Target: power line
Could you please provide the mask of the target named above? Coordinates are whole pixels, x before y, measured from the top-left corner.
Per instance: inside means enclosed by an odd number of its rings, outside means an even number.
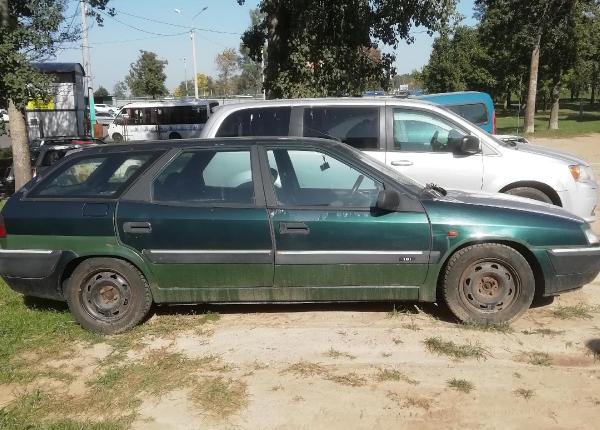
[[[167,25],[180,28],[185,28],[189,30],[195,29],[195,30],[208,32],[220,34],[226,34],[240,36],[240,33],[218,30],[189,26],[167,22],[150,18],[145,17],[129,13],[121,10],[116,9],[114,10],[120,14],[147,21],[155,23]]]
[[[179,35],[187,33],[187,31],[174,34],[169,34],[159,33],[148,31],[132,25],[124,22],[118,19],[111,15],[104,12],[100,12],[104,15],[118,22],[123,25],[141,32],[157,36],[161,36],[165,37]]]
[[[176,36],[187,35],[188,34],[187,30],[186,32],[179,33],[161,36],[155,36],[140,38],[130,39],[126,40],[108,41],[90,43],[90,46],[102,45],[119,44],[131,42],[143,41],[146,40],[157,39],[167,37],[172,37]]]

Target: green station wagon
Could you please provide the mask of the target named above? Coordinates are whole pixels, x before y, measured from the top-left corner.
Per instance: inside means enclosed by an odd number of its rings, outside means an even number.
[[[70,155],[12,196],[3,208],[0,229],[0,274],[13,289],[26,295],[66,301],[76,320],[87,329],[109,334],[125,331],[142,321],[153,303],[340,301],[444,301],[459,320],[493,324],[513,320],[527,310],[535,296],[550,296],[580,287],[594,279],[600,270],[600,247],[587,222],[557,207],[507,195],[448,192],[434,185],[421,186],[349,146],[329,140],[292,138],[254,138],[157,142],[96,147]],[[468,135],[461,145],[473,145]]]

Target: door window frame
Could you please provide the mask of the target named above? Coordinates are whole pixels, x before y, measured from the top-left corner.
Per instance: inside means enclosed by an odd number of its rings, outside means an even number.
[[[186,207],[239,208],[265,208],[265,199],[261,181],[260,169],[258,155],[256,145],[248,146],[238,146],[232,145],[225,147],[182,147],[175,149],[164,162],[156,169],[147,176],[144,187],[147,191],[147,202],[155,205],[166,206]],[[201,151],[232,152],[240,152],[245,151],[249,153],[250,157],[250,164],[254,195],[254,203],[240,203],[236,202],[232,203],[198,202],[158,201],[154,199],[154,183],[166,168],[180,156],[185,153]]]
[[[399,150],[395,147],[393,127],[394,125],[394,109],[399,109],[411,112],[428,114],[428,115],[436,117],[450,124],[458,130],[466,135],[474,135],[471,131],[465,128],[452,119],[442,115],[435,111],[423,108],[419,108],[396,105],[388,105],[386,109],[386,152],[390,152],[402,154],[425,154],[446,155],[450,154],[456,156],[455,152],[415,151],[405,151]],[[482,155],[483,149],[481,153],[474,155]]]
[[[259,152],[262,180],[267,209],[307,210],[330,211],[357,211],[370,212],[374,207],[340,207],[320,206],[298,205],[284,205],[280,204],[276,196],[272,183],[270,167],[268,157],[268,151],[275,150],[318,152],[331,157],[342,163],[347,165],[371,179],[383,185],[383,189],[392,189],[386,180],[375,174],[364,166],[353,162],[341,155],[324,147],[303,145],[304,146],[286,145],[261,145]]]

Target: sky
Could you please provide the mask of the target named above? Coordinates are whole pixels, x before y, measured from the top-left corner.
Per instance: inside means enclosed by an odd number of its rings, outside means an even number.
[[[140,50],[155,51],[160,59],[168,61],[165,71],[167,76],[166,86],[172,91],[186,76],[189,80],[193,75],[191,40],[187,28],[196,27],[197,72],[216,76],[214,57],[225,48],[239,48],[241,35],[250,24],[249,11],[257,6],[259,0],[247,0],[243,6],[239,6],[236,0],[111,0],[108,5],[116,9],[116,17],[104,16],[104,25],[100,27],[88,18],[89,42],[91,49],[91,61],[94,89],[101,85],[111,92],[116,82],[125,78],[131,64],[137,60]],[[395,52],[397,73],[402,74],[422,67],[429,60],[433,38],[417,27],[414,31],[415,43],[408,45],[403,41]],[[56,62],[82,62],[81,42],[63,46],[56,56]],[[65,16],[65,26],[80,27],[79,1],[70,0]],[[464,24],[473,25],[473,0],[459,0],[459,12],[465,16]]]

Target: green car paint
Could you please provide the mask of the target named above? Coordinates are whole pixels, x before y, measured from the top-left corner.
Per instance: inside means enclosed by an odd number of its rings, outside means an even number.
[[[389,176],[339,143],[316,140],[280,141],[272,139],[265,144],[322,147],[361,167],[386,185],[386,189],[397,190],[406,207],[390,212],[351,208],[281,208],[259,193],[254,205],[206,207],[152,202],[149,182],[178,153],[192,145],[172,143],[138,144],[141,149],[168,151],[118,198],[55,199],[51,198],[28,198],[28,193],[38,182],[30,184],[11,198],[2,210],[7,233],[0,241],[0,273],[13,288],[26,294],[62,299],[63,283],[76,264],[86,258],[102,256],[124,259],[136,266],[148,280],[154,301],[160,303],[292,301],[417,300],[430,302],[437,300],[436,291],[446,263],[455,251],[471,244],[489,242],[505,243],[522,252],[540,278],[541,294],[548,295],[579,287],[591,280],[600,271],[596,253],[574,272],[557,267],[550,254],[556,249],[590,249],[593,254],[600,248],[589,244],[585,232],[589,225],[558,208],[531,203],[516,198],[450,193],[445,197],[433,191],[413,192],[414,186],[407,187],[395,176]],[[21,265],[15,268],[11,253],[19,255],[19,250],[50,250],[64,253],[46,275],[32,280],[25,275],[27,268]],[[151,234],[125,232],[125,223],[151,223]],[[283,225],[293,229],[301,223],[307,234],[282,235]],[[123,145],[112,148],[90,149],[88,153],[134,150],[131,146]],[[197,142],[199,147],[228,145],[220,141]],[[32,254],[27,256],[35,266],[38,256]],[[262,190],[260,178],[255,189]]]

